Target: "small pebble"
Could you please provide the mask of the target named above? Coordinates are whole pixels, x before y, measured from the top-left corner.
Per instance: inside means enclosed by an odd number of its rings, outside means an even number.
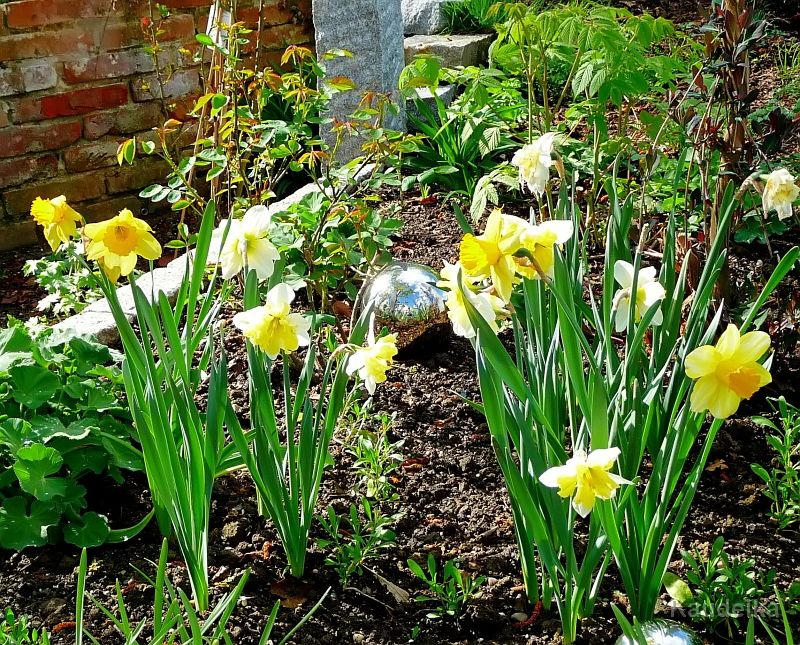
[[[352,638],[354,643],[363,643],[365,639],[365,637],[363,633],[357,632],[355,633],[354,633]]]
[[[527,620],[529,616],[525,613],[521,612],[514,612],[510,617],[512,621],[517,622],[523,622]]]

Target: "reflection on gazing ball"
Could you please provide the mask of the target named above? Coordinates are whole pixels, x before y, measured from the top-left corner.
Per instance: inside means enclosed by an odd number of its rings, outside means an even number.
[[[375,317],[375,332],[385,327],[398,336],[397,345],[400,350],[407,347],[434,327],[448,323],[445,305],[446,294],[436,286],[439,276],[434,270],[421,264],[393,261],[385,266],[363,284],[358,294],[354,311],[355,320],[370,304]]]
[[[702,645],[702,641],[694,631],[685,626],[673,621],[661,619],[655,619],[642,622],[640,626],[645,637],[647,645]],[[621,636],[616,642],[616,645],[642,645],[625,636]]]

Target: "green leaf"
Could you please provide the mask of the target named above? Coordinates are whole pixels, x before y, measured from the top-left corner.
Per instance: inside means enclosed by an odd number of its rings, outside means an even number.
[[[17,402],[31,409],[36,409],[51,398],[59,388],[60,381],[57,375],[44,368],[37,365],[18,365],[8,370],[13,382],[14,388],[12,395]]]
[[[72,522],[68,522],[63,530],[65,541],[81,548],[95,547],[104,544],[108,537],[110,532],[107,518],[94,512],[88,512],[81,516],[79,521]]]
[[[42,501],[48,501],[55,497],[65,495],[67,484],[66,479],[51,476],[59,471],[63,462],[61,455],[54,449],[40,443],[36,443],[19,449],[16,454],[17,462],[12,466],[22,489]]]
[[[70,338],[69,345],[77,364],[77,367],[80,372],[85,372],[99,365],[104,365],[112,361],[112,357],[108,347],[99,343],[78,337]]]
[[[0,372],[4,372],[17,363],[24,360],[28,361],[32,360],[32,352],[31,354],[32,341],[26,332],[22,329],[18,327],[10,327],[0,331]]]
[[[66,428],[59,418],[49,416],[37,416],[30,420],[32,438],[37,441],[46,444],[52,439],[58,437],[64,437],[73,440],[79,440],[84,438],[90,433],[92,429],[97,427],[97,422],[90,418],[81,419],[72,423]]]
[[[664,574],[663,581],[664,586],[670,597],[684,607],[688,605],[693,600],[693,594],[688,584],[683,580],[673,573],[668,571]]]
[[[49,527],[58,523],[60,515],[52,504],[34,500],[28,513],[27,501],[24,497],[18,496],[4,500],[0,512],[0,546],[10,549],[21,550],[29,546],[40,547],[47,543],[47,531]]]

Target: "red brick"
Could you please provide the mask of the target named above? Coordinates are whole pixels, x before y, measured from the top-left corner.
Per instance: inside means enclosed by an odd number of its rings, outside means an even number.
[[[89,140],[95,140],[107,134],[119,135],[132,133],[151,129],[163,125],[166,118],[162,111],[161,102],[153,102],[140,104],[123,106],[117,109],[98,112],[84,117],[84,137]]]
[[[82,18],[105,17],[124,7],[128,0],[122,3],[117,0],[22,0],[15,2],[11,2],[6,6],[7,22],[8,27],[12,29],[27,29],[31,27],[38,27],[67,22]]]
[[[142,44],[149,40],[149,34],[145,33],[139,20],[130,20],[109,23],[104,25],[98,39],[100,50],[114,50]],[[159,42],[182,41],[194,42],[195,30],[194,17],[190,14],[176,14],[166,19],[156,22],[157,37]]]
[[[115,165],[117,162],[116,155],[120,141],[115,139],[95,143],[79,145],[66,149],[63,154],[66,171],[70,173],[79,172]]]
[[[37,227],[33,221],[22,221],[24,222],[2,223],[2,235],[0,235],[0,251],[8,250],[37,243]],[[2,204],[0,204],[0,213],[2,213]]]
[[[66,29],[64,30],[18,34],[0,38],[0,61],[19,60],[51,56],[61,56],[89,52],[95,42],[91,33],[82,29]]]
[[[148,215],[148,210],[145,201],[135,196],[124,196],[105,200],[92,204],[80,204],[74,205],[75,209],[89,222],[95,222],[108,219],[116,215],[122,210],[126,208],[130,210],[137,216]]]
[[[305,44],[314,41],[313,32],[309,26],[305,24],[286,24],[274,26],[266,29],[262,32],[260,44],[263,50],[267,50],[284,49],[288,46],[294,44]],[[250,42],[248,46],[245,46],[245,51],[254,51],[258,38],[258,34],[254,32],[246,36]]]
[[[31,152],[37,152],[60,149],[80,139],[82,132],[82,123],[79,119],[71,121],[11,127],[0,131],[0,158],[14,157]]]
[[[202,7],[208,7],[212,4],[212,0],[162,0],[161,4],[163,4],[170,9],[186,9]]]
[[[262,24],[266,26],[280,25],[292,22],[305,22],[306,17],[310,15],[310,7],[306,8],[306,2],[294,2],[283,0],[266,0],[262,11],[263,20]],[[259,6],[239,9],[236,19],[245,23],[248,27],[255,28],[259,25]]]
[[[22,75],[18,68],[14,68],[4,69],[0,68],[0,97],[9,96],[24,93],[24,84]]]
[[[6,104],[0,103],[0,129],[7,127],[10,124],[10,120],[8,116],[8,107]]]
[[[109,194],[127,192],[145,187],[151,184],[165,181],[171,167],[163,160],[154,158],[137,160],[131,167],[127,165],[110,172],[106,180],[106,186]]]
[[[63,194],[71,203],[96,199],[104,194],[104,170],[68,176],[15,190],[9,191],[4,194],[4,201],[9,214],[20,214],[29,212],[31,204],[37,196],[44,198],[53,198]]]
[[[65,62],[63,76],[65,81],[70,84],[84,83],[90,81],[124,77],[153,71],[155,68],[153,56],[144,50],[128,50],[120,52],[101,54],[79,60]]]
[[[174,71],[171,75],[162,75],[161,84],[155,74],[148,75],[134,82],[132,87],[134,100],[138,102],[147,101],[157,98],[178,98],[201,90],[199,74],[196,69]]]
[[[115,84],[99,87],[95,87],[59,94],[37,98],[27,98],[19,100],[13,110],[13,118],[16,123],[20,123],[82,114],[96,110],[116,107],[126,104],[128,100],[128,84]]]
[[[54,155],[45,155],[43,156],[0,160],[0,188],[5,188],[22,184],[34,178],[42,179],[52,177],[58,172],[58,158]]]

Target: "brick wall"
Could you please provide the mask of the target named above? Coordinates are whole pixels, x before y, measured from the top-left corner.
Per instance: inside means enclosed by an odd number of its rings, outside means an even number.
[[[29,216],[30,205],[35,196],[52,197],[63,194],[88,218],[111,216],[124,207],[147,214],[150,204],[136,196],[140,189],[164,177],[164,166],[156,159],[139,160],[133,167],[117,167],[116,148],[121,141],[161,125],[167,118],[183,118],[196,97],[202,93],[202,67],[194,60],[198,47],[194,34],[206,29],[211,0],[151,0],[159,32],[158,74],[154,54],[147,46],[147,30],[151,9],[149,0],[20,0],[4,3],[0,0],[0,249],[32,243],[37,235]],[[237,18],[255,28],[259,21],[259,6],[263,6],[262,60],[274,61],[286,45],[312,42],[311,0],[238,0]],[[162,20],[155,5],[166,5],[170,15]]]

